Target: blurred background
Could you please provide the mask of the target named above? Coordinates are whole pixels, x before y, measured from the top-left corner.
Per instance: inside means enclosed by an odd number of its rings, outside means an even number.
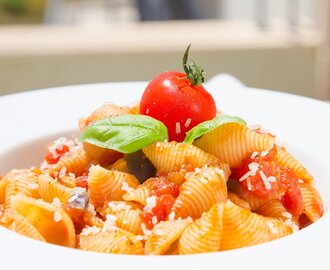
[[[193,43],[191,55],[206,69],[208,79],[219,73],[228,73],[236,77],[248,86],[277,90],[326,100],[330,100],[330,1],[325,0],[85,0],[0,0],[0,95],[41,88],[66,85],[103,82],[149,80],[157,74],[166,70],[181,69],[182,54],[189,43]]]

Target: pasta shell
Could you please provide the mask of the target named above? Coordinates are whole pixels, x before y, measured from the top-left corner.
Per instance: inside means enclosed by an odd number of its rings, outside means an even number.
[[[138,208],[133,208],[132,204],[130,204],[124,201],[113,201],[108,203],[108,207],[104,210],[102,214],[106,217],[106,214],[112,214],[116,216],[117,217],[116,224],[118,227],[126,231],[128,231],[135,234],[140,235],[142,234],[142,228],[141,230],[142,221],[141,217],[142,211]]]
[[[215,203],[223,202],[227,200],[227,193],[226,180],[223,170],[218,167],[205,167],[201,168],[198,168],[193,172],[187,174],[186,181],[181,185],[179,195],[174,204],[173,209],[177,216],[184,218],[186,217],[190,217],[194,219],[198,218],[203,214],[201,213],[208,211]]]
[[[284,219],[283,213],[287,213],[287,211],[280,200],[276,199],[274,200],[272,200],[267,203],[260,208],[259,208],[257,212],[262,215],[264,216],[278,218]]]
[[[1,180],[0,178],[0,204],[3,204],[5,201],[5,192],[8,181],[7,183],[6,179],[2,178]]]
[[[133,189],[137,187],[139,183],[137,179],[133,175],[122,172],[116,171],[106,170],[98,165],[96,166],[91,166],[88,177],[88,191],[90,200],[92,204],[96,207],[102,207],[106,201],[117,200],[122,200],[124,195],[127,190]]]
[[[279,219],[266,217],[253,213],[236,205],[229,200],[224,204],[223,223],[223,230],[220,250],[228,250],[248,246],[259,244],[279,238],[294,232],[292,228]]]
[[[144,148],[143,151],[144,153],[156,168],[159,175],[165,175],[171,172],[178,171],[186,165],[191,165],[195,168],[196,167],[201,167],[207,165],[216,165],[220,163],[218,159],[212,155],[203,151],[195,146],[184,143],[178,143],[173,141],[171,142],[158,142],[150,145]]]
[[[275,138],[269,134],[262,134],[250,129],[243,125],[236,123],[229,123],[215,129],[212,131],[204,135],[199,139],[194,142],[194,145],[207,152],[219,158],[221,162],[228,163],[231,168],[239,167],[243,159],[249,156],[252,152],[257,151],[259,152],[273,148]]]
[[[251,211],[251,208],[248,202],[244,200],[235,194],[236,193],[229,192],[228,195],[228,197],[232,202],[240,207]]]
[[[313,222],[317,221],[323,214],[323,205],[321,197],[317,190],[310,184],[308,183],[302,183],[301,185],[300,183],[300,188],[303,200],[303,213]]]
[[[102,106],[92,113],[86,120],[86,126],[90,125],[90,124],[99,120],[111,117],[120,116],[118,115],[128,114],[131,112],[129,107],[115,105],[110,103]]]
[[[45,240],[50,243],[71,247],[75,247],[75,231],[73,223],[69,216],[62,208],[54,206],[54,205],[19,194],[12,197],[11,203],[11,207],[14,214],[23,216],[33,227],[35,227]]]
[[[125,231],[118,228],[114,230],[108,231],[103,231],[99,229],[94,230],[94,232],[90,233],[85,229],[80,235],[80,249],[86,250],[106,253],[123,254],[127,254],[142,255],[144,252],[143,244],[142,241],[136,239],[136,235]]]
[[[110,170],[114,170],[123,172],[128,173],[128,169],[126,160],[123,158],[118,159],[115,163],[111,164],[108,168]]]
[[[138,101],[136,104],[132,105],[129,109],[129,113],[132,114],[140,114],[140,104]]]
[[[80,176],[84,174],[87,170],[90,164],[91,160],[91,159],[86,153],[84,150],[81,149],[69,154],[64,156],[60,159],[58,163],[53,166],[50,167],[49,172],[52,176],[53,175],[57,177],[60,172],[63,171],[66,173],[72,173],[76,176]]]
[[[277,149],[277,153],[275,157],[275,160],[277,164],[281,166],[286,167],[292,170],[298,178],[303,180],[306,182],[311,182],[313,181],[313,177],[300,162],[295,159],[292,155],[288,153],[284,147],[277,146],[276,149]]]
[[[147,198],[151,196],[151,191],[147,186],[142,184],[143,185],[140,185],[135,189],[129,191],[125,194],[123,195],[123,199],[126,201],[131,201],[140,203],[142,205],[146,205],[146,202]]]
[[[110,164],[116,161],[120,156],[120,154],[114,150],[102,148],[88,143],[83,143],[83,147],[87,154],[94,160],[98,163],[103,165]],[[82,129],[94,122],[102,119],[130,113],[131,112],[129,107],[125,107],[119,106],[112,104],[105,104],[92,113],[85,121],[85,125]]]
[[[1,219],[1,223],[8,224],[12,221],[11,201],[12,196],[18,194],[23,194],[27,196],[35,198],[39,198],[38,185],[38,175],[30,170],[13,170],[4,177],[3,181],[7,181],[5,192],[5,210],[3,215]]]
[[[34,226],[30,223],[22,216],[18,215],[14,215],[12,224],[10,225],[9,229],[10,229],[15,232],[33,239],[38,240],[43,242],[47,242],[46,241],[44,238]]]
[[[177,240],[178,240],[185,229],[192,221],[189,219],[180,219],[174,220],[163,221],[155,225],[147,239],[145,245],[145,255],[159,255],[163,254],[170,249],[172,244]]]
[[[58,198],[62,204],[66,203],[70,197],[74,194],[73,189],[68,188],[63,185],[62,185],[49,176],[44,174],[43,174],[39,176],[39,193],[41,198],[45,201],[50,203],[53,202],[54,198]]]
[[[236,196],[243,200],[247,202],[251,211],[255,212],[270,201],[274,199],[274,198],[273,194],[272,196],[259,197],[255,195],[251,192],[243,190],[240,184],[235,180],[229,179],[228,183],[227,184],[230,191],[236,194]],[[234,203],[244,208],[247,208],[240,205],[234,200],[232,200]]]
[[[102,148],[98,146],[85,142],[83,142],[83,148],[84,150],[93,161],[95,163],[101,164],[103,166],[107,166],[122,157],[122,154],[114,150],[110,149]]]
[[[219,204],[215,204],[208,212],[203,213],[202,217],[191,224],[185,229],[179,241],[178,248],[179,254],[193,254],[220,251],[220,246],[222,234],[222,227],[223,205]]]

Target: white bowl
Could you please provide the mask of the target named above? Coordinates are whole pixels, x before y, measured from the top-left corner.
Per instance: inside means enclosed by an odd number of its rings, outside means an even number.
[[[330,144],[330,106],[325,103],[307,98],[257,89],[245,88],[238,84],[225,84],[219,77],[210,81],[206,87],[213,95],[219,108],[228,114],[240,116],[252,124],[258,124],[278,135],[278,139],[302,162],[315,177],[315,185],[322,195],[325,206],[325,214],[320,220],[308,227],[290,236],[260,245],[223,252],[186,256],[135,256],[115,255],[81,251],[43,243],[21,236],[0,226],[0,269],[80,269],[198,269],[202,268],[260,269],[330,269],[329,251],[330,247],[330,217],[329,213],[330,199],[330,168],[329,164]],[[146,84],[144,81],[137,83],[115,83],[62,87],[0,97],[0,174],[4,174],[11,169],[16,168],[29,167],[40,162],[49,142],[63,135],[77,134],[77,121],[80,117],[85,116],[104,103],[109,102],[126,105],[138,100]]]

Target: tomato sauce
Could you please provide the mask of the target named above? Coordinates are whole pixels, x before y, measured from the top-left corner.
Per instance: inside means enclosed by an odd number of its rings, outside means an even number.
[[[88,177],[87,175],[83,175],[76,178],[76,185],[77,187],[86,188],[84,189],[88,190]]]
[[[49,151],[45,156],[45,161],[49,164],[56,164],[64,154],[70,152],[70,150],[68,146],[64,144],[57,146],[54,151]]]
[[[276,149],[274,148],[266,154],[262,156],[260,153],[254,157],[251,157],[244,159],[241,166],[232,170],[232,175],[234,179],[238,180],[243,188],[248,192],[252,193],[258,197],[280,198],[285,208],[295,217],[299,216],[302,212],[302,196],[300,190],[300,186],[297,177],[292,170],[278,165],[274,160],[276,153]],[[254,168],[252,175],[248,173]],[[248,174],[249,176],[243,177]]]
[[[148,180],[144,183],[151,191],[151,196],[156,196],[156,201],[155,206],[151,209],[146,210],[145,208],[143,211],[141,217],[145,224],[148,229],[152,229],[155,224],[161,221],[164,221],[170,213],[175,201],[179,194],[179,186],[168,180],[164,177],[157,178],[152,178]]]

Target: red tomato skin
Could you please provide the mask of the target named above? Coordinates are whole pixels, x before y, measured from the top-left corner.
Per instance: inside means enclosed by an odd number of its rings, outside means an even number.
[[[186,133],[193,127],[202,122],[212,119],[216,116],[216,106],[212,96],[208,93],[202,85],[196,86],[192,86],[185,73],[174,71],[169,71],[160,74],[150,81],[143,94],[140,105],[140,112],[141,114],[150,116],[164,123],[168,129],[169,137],[169,141],[174,140],[180,142],[184,140]],[[177,123],[180,123],[180,131],[179,134],[176,126]]]

